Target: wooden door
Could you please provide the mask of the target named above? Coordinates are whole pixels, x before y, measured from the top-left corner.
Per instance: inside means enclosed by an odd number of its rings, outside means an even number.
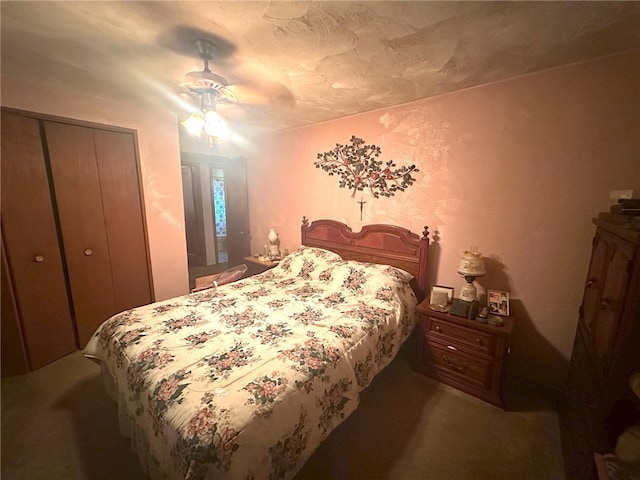
[[[80,346],[84,347],[98,326],[117,311],[107,232],[104,216],[93,131],[91,128],[45,121],[46,143],[48,148],[60,224],[60,228],[70,285]]]
[[[153,298],[143,206],[136,153],[135,137],[132,133],[100,129],[54,122],[44,122],[53,182],[60,220],[60,230],[65,253],[80,346],[84,346],[97,327],[114,313],[152,302]]]
[[[104,215],[115,298],[115,310],[121,311],[153,302],[152,287],[146,236],[144,212],[142,200],[134,135],[130,133],[93,129],[96,155]]]
[[[0,334],[1,344],[1,377],[12,376],[27,373],[29,370],[29,361],[26,346],[22,332],[21,324],[10,274],[8,264],[5,253],[4,240],[3,238],[1,250],[1,269],[0,273],[1,305],[1,330]]]
[[[248,206],[248,198],[246,174],[246,163],[243,158],[235,158],[224,162],[222,166],[224,174],[227,200],[227,246],[230,266],[238,265],[243,262],[243,257],[250,255],[250,240]]]
[[[199,185],[199,175],[197,165],[182,165],[181,167],[185,221],[185,230],[187,246],[188,267],[206,266],[206,250],[204,238],[202,215],[202,209],[200,203],[200,190],[197,186]]]
[[[1,123],[2,185],[2,232],[6,247],[7,262],[21,328],[30,368],[36,369],[74,351],[77,347],[63,264],[43,150],[38,120],[3,110]],[[23,340],[15,337],[15,343]]]

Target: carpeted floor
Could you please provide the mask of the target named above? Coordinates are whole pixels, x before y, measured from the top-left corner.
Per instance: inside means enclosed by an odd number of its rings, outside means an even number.
[[[511,379],[507,395],[509,411],[505,411],[420,375],[410,368],[411,349],[405,348],[394,362],[383,371],[363,394],[358,410],[331,434],[297,475],[296,480],[323,479],[490,480],[564,480],[559,429],[553,394],[526,382]],[[77,352],[35,372],[2,380],[1,401],[1,472],[3,480],[141,480],[145,478],[127,441],[119,436],[115,406],[102,387],[98,367]]]

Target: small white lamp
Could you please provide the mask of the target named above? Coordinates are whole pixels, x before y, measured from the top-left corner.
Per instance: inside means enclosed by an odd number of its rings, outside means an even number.
[[[269,253],[269,257],[273,260],[278,259],[280,256],[278,241],[278,236],[274,228],[270,228],[268,234],[269,248],[268,246]]]
[[[486,272],[482,258],[482,254],[477,250],[477,246],[472,245],[469,250],[464,251],[460,259],[459,265],[457,270],[460,275],[464,277],[466,284],[462,286],[459,299],[470,302],[477,300],[477,290],[474,284],[476,278],[483,276]]]

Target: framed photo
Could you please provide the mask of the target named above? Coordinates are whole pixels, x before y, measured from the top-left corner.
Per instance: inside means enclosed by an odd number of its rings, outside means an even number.
[[[487,306],[490,313],[503,316],[509,316],[509,294],[508,292],[493,290],[487,290]]]
[[[454,288],[437,285],[433,285],[431,291],[431,303],[440,303],[438,302],[434,302],[435,299],[442,296],[442,295],[446,295],[446,303],[448,304],[452,302],[454,292]]]

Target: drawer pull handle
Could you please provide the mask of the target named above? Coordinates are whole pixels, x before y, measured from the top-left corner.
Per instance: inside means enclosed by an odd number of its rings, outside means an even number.
[[[465,370],[467,366],[466,362],[461,365],[456,364],[450,361],[448,357],[443,355],[442,359],[446,362],[449,367],[453,369],[461,372]]]
[[[40,263],[44,261],[45,257],[41,255],[37,255],[34,257],[34,261],[37,263]]]
[[[457,351],[457,348],[451,345],[447,345],[446,348],[453,351]]]
[[[476,338],[476,342],[480,345],[483,345],[483,343],[482,339],[478,338]]]
[[[441,330],[440,326],[437,325],[434,327],[435,331],[440,332],[441,332]]]
[[[84,255],[87,256],[91,256],[93,254],[93,250],[89,248],[87,248],[86,250],[85,248]]]
[[[586,284],[586,288],[591,288],[596,282],[597,284],[597,279],[593,278],[589,278]]]

